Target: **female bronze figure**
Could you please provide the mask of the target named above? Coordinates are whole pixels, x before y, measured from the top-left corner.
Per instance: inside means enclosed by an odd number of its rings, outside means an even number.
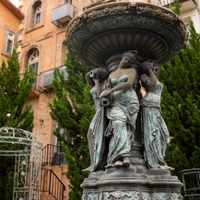
[[[131,143],[133,140],[134,134],[133,134],[136,128],[136,124],[135,124],[139,109],[139,103],[138,98],[134,89],[135,84],[137,79],[137,74],[134,68],[130,68],[130,64],[134,61],[137,53],[137,51],[129,51],[124,53],[120,61],[116,70],[109,75],[108,80],[108,89],[102,92],[100,96],[102,98],[109,97],[109,95],[113,95],[112,101],[110,105],[106,107],[106,115],[109,120],[109,124],[105,132],[105,136],[110,137],[109,147],[107,159],[107,167],[116,166],[130,166],[130,159]]]
[[[148,168],[173,169],[167,165],[164,159],[169,133],[166,125],[161,115],[160,100],[161,102],[161,92],[163,87],[157,78],[160,71],[160,67],[158,63],[154,60],[148,60],[141,64],[141,70],[146,72],[140,76],[142,86],[146,89],[146,94],[141,101],[141,103],[143,114],[143,122],[144,140],[144,144]]]
[[[85,76],[86,80],[88,83],[92,88],[90,92],[93,98],[95,106],[95,114],[90,124],[87,136],[89,145],[89,149],[91,164],[91,166],[84,170],[83,171],[87,172],[94,171],[102,169],[104,169],[106,160],[105,159],[104,151],[105,149],[105,139],[104,135],[106,123],[105,120],[105,111],[104,107],[101,107],[100,104],[99,97],[101,93],[105,88],[106,82],[107,77],[108,79],[108,73],[106,69],[101,68],[97,68],[88,72]]]

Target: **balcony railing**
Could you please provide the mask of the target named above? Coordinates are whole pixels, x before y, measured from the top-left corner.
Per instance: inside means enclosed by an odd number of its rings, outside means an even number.
[[[154,0],[153,3],[157,5],[165,7],[169,7],[173,5],[174,1],[175,0]]]
[[[49,165],[53,166],[54,165],[59,165],[59,166],[63,163],[64,159],[63,152],[62,153],[62,148],[61,146],[57,146],[49,144],[47,145],[43,148],[42,155],[42,166]]]
[[[48,195],[49,195],[53,196],[55,200],[63,200],[64,198],[65,185],[62,182],[52,170],[42,168],[41,185],[41,192],[48,193]]]
[[[200,168],[195,168],[191,169],[183,170],[180,172],[182,176],[182,178],[184,190],[185,195],[184,195],[187,199],[192,200],[199,200],[200,198]]]
[[[84,4],[83,10],[85,10],[98,5],[103,3],[107,3],[116,2],[116,0],[90,0],[90,3],[89,3],[85,5]]]
[[[104,2],[106,1],[104,0],[91,0],[91,3],[88,4],[84,6],[83,10],[85,10],[95,6]]]
[[[174,2],[174,0],[153,0],[153,3],[157,5],[165,7],[169,7],[173,6]],[[190,1],[188,0],[181,0],[178,2],[183,3],[187,1]],[[194,0],[192,1],[196,4],[198,0]]]
[[[53,75],[54,69],[50,69],[52,70],[45,71],[41,73],[40,74],[39,83],[39,87],[43,87],[52,88],[53,86],[53,82],[52,84],[53,79]],[[67,80],[68,75],[66,69],[68,67],[64,66],[60,66],[62,67],[59,67],[60,72],[62,72],[63,70],[64,74],[64,79]]]

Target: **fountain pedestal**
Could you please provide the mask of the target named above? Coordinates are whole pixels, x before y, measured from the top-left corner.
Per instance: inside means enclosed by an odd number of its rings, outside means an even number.
[[[137,173],[137,168],[132,165],[131,167],[127,168],[117,167],[119,168],[111,168],[101,172],[90,172],[89,178],[85,179],[81,186],[83,189],[83,193],[82,200],[181,200],[183,199],[180,193],[180,188],[182,187],[182,183],[175,176],[171,176],[170,172],[167,170],[147,170],[143,173]]]

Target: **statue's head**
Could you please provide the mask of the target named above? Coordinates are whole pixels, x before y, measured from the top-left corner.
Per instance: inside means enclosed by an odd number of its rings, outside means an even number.
[[[124,52],[122,56],[119,64],[118,67],[123,68],[127,68],[132,62],[133,64],[133,62],[136,58],[136,56],[138,52],[137,50],[132,50]]]
[[[126,56],[130,58],[132,62],[134,59],[135,61],[136,56],[138,52],[137,50],[130,50],[125,52],[124,52],[122,57]]]
[[[156,77],[158,77],[160,73],[160,64],[158,63],[159,62],[153,59],[150,59],[146,61],[140,65],[141,69],[141,74],[149,74],[148,72],[148,68],[152,69],[152,70]]]

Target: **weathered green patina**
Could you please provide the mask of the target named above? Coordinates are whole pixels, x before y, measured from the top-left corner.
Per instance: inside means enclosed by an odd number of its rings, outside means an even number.
[[[127,50],[136,49],[141,56],[147,58],[156,59],[161,65],[173,58],[185,45],[186,29],[184,24],[181,18],[168,9],[151,4],[139,2],[116,2],[114,3],[107,3],[87,10],[74,18],[67,27],[66,34],[66,40],[68,47],[72,54],[82,62],[92,67],[105,67],[108,59],[112,56],[118,53],[122,53]]]

